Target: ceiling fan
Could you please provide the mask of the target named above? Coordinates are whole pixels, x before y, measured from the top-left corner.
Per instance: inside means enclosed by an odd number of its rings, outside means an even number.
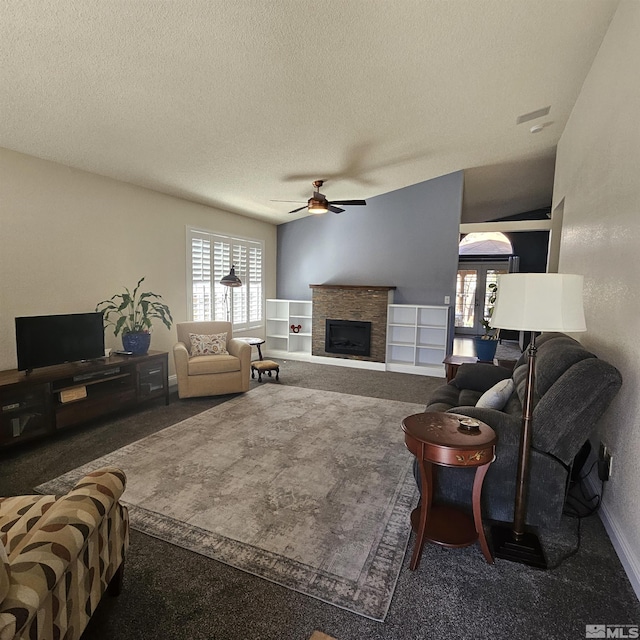
[[[290,213],[296,213],[306,208],[311,214],[323,214],[329,211],[338,214],[345,210],[334,205],[366,205],[366,200],[342,200],[328,201],[325,195],[319,192],[319,190],[325,182],[324,180],[315,180],[312,184],[314,188],[313,196],[307,201],[307,205],[289,212]]]

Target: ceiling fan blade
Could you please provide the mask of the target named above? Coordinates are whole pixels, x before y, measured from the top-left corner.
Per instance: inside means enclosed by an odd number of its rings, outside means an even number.
[[[333,206],[333,204],[329,204],[328,206],[328,210],[334,213],[338,214],[345,211],[346,210]]]
[[[332,203],[330,204],[345,205],[366,205],[366,201],[364,200],[335,200],[330,202]]]
[[[304,206],[299,208],[291,211],[289,212],[290,214],[295,213],[296,213],[303,210],[309,208],[306,205]]]
[[[299,203],[306,202],[303,200],[297,200],[293,201],[289,200],[270,200],[270,202],[275,202],[294,203]]]

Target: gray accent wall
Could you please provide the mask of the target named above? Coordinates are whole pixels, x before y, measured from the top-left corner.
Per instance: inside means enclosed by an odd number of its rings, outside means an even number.
[[[462,207],[463,171],[458,171],[441,177],[368,199],[366,206],[347,207],[344,213],[305,217],[279,226],[277,240],[277,298],[311,300],[310,284],[377,285],[396,286],[394,303],[443,305],[445,295],[454,303],[458,256],[459,229]],[[331,191],[329,183],[322,191],[331,199]]]

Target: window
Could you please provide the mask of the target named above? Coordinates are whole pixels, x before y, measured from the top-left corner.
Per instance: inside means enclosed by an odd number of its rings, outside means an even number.
[[[511,243],[507,237],[502,232],[474,232],[466,235],[459,243],[459,255],[511,255],[513,251]]]
[[[191,319],[203,321],[209,320],[224,321],[232,321],[234,329],[241,330],[261,326],[263,321],[263,268],[262,264],[263,246],[261,242],[242,238],[231,237],[200,230],[188,228],[188,268],[191,287],[191,307],[189,311]],[[221,285],[220,280],[229,273],[232,265],[243,286],[231,288]]]

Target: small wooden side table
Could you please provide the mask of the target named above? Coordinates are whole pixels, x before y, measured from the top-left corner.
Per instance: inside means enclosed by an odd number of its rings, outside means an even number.
[[[411,513],[411,523],[416,533],[416,540],[409,569],[415,570],[419,565],[425,540],[444,546],[457,548],[467,546],[478,540],[487,563],[494,563],[488,546],[483,527],[481,509],[481,494],[484,478],[495,457],[496,435],[492,428],[480,421],[454,413],[425,412],[406,417],[402,422],[406,446],[417,459],[421,478],[421,504]],[[453,467],[476,467],[472,493],[473,519],[452,505],[433,504],[433,491],[435,479],[434,465]],[[471,430],[460,421],[471,422]]]
[[[449,382],[454,378],[460,366],[466,363],[473,363],[477,362],[477,357],[473,356],[463,356],[450,354],[445,357],[442,364],[445,364],[446,372],[446,381]]]
[[[260,362],[264,359],[261,350],[261,345],[265,343],[265,339],[254,337],[240,337],[236,338],[243,341],[247,343],[251,346],[256,346],[258,353]]]

